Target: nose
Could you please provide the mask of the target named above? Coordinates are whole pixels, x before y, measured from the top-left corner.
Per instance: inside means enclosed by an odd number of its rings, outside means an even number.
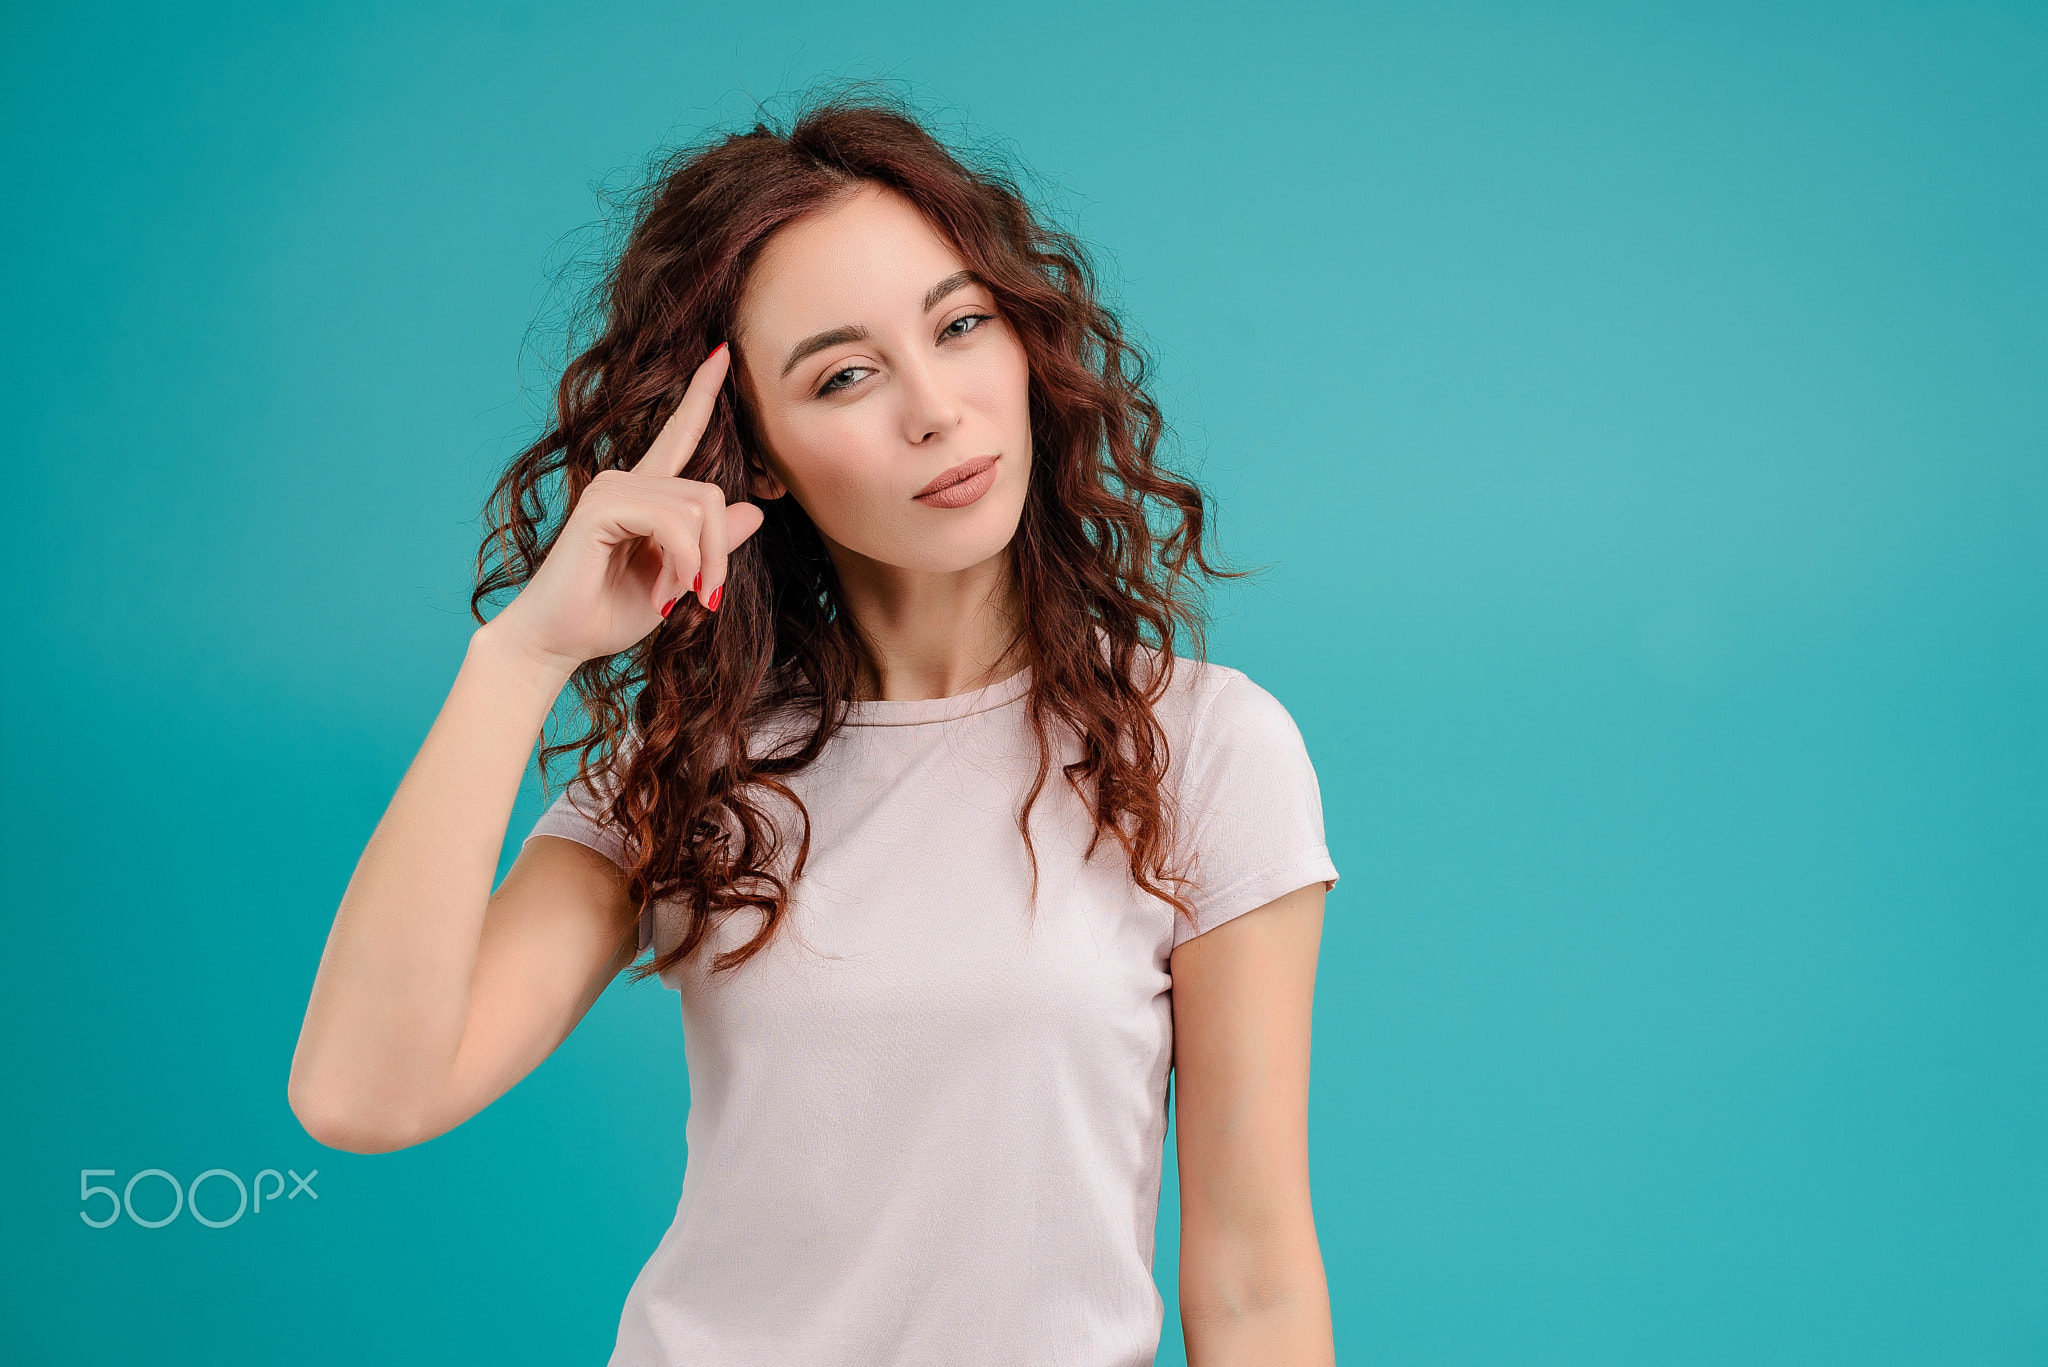
[[[912,445],[921,445],[952,432],[962,421],[961,407],[926,359],[920,357],[899,369],[902,398],[903,434]]]

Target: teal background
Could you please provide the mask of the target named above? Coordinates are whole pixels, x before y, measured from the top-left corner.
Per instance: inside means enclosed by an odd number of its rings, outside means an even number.
[[[478,503],[547,393],[549,290],[598,213],[593,184],[627,182],[650,148],[826,74],[893,76],[948,120],[1012,144],[1106,259],[1117,297],[1160,356],[1160,393],[1222,506],[1226,549],[1271,572],[1225,599],[1212,647],[1290,707],[1319,766],[1336,863],[1317,1004],[1312,1161],[1341,1361],[1392,1364],[2034,1364],[2048,1362],[2048,252],[2048,10],[2039,4],[1794,4],[1341,6],[396,4],[14,7],[4,54],[6,504],[4,814],[6,1096],[2,1356],[16,1363],[601,1363],[628,1286],[674,1211],[687,1100],[674,995],[615,987],[556,1055],[482,1116],[418,1150],[367,1158],[320,1149],[289,1114],[284,1079],[322,941],[355,859],[441,702],[462,653]],[[78,1170],[319,1168],[316,1191],[224,1229],[82,1225]],[[1171,1168],[1157,1266],[1169,1304],[1160,1362],[1179,1362]]]

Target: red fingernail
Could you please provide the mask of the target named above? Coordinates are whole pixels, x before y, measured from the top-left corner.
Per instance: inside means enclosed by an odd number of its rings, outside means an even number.
[[[712,591],[706,604],[707,610],[716,611],[722,598],[723,586],[720,585]]]
[[[701,589],[701,570],[693,577],[692,592],[699,592]]]
[[[722,341],[707,355],[707,362],[710,357],[715,355],[726,347],[726,343]]]
[[[676,598],[672,598],[660,608],[660,613],[663,618],[667,617],[674,605],[680,599]]]

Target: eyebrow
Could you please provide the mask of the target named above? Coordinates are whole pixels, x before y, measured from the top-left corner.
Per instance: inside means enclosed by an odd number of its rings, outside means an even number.
[[[871,335],[866,328],[858,325],[846,325],[816,334],[798,343],[791,351],[781,372],[784,378],[805,359],[832,346],[868,339]],[[928,290],[922,303],[922,312],[928,312],[946,297],[967,285],[984,283],[972,270],[962,270],[942,279]]]

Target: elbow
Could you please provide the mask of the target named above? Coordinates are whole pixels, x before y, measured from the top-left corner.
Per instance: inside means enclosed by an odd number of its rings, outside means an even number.
[[[356,1154],[382,1154],[410,1147],[427,1137],[415,1128],[395,1121],[392,1116],[377,1113],[375,1108],[351,1103],[327,1090],[313,1085],[295,1070],[288,1086],[288,1105],[308,1136],[325,1147]]]
[[[1329,1314],[1328,1283],[1312,1221],[1283,1222],[1255,1237],[1232,1237],[1203,1229],[1204,1221],[1184,1219],[1179,1291],[1184,1324],[1227,1336],[1243,1332],[1264,1333],[1256,1325],[1327,1326]]]

